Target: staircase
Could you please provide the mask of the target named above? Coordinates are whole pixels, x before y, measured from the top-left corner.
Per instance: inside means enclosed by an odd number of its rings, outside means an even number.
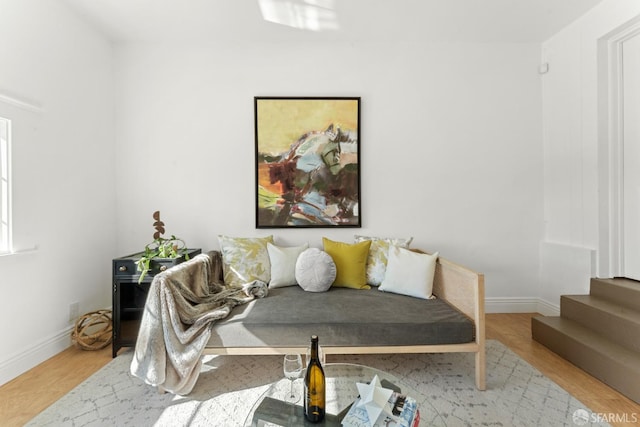
[[[594,279],[590,281],[590,295],[561,295],[560,317],[539,316],[532,318],[532,335],[534,339],[595,377],[640,404],[640,282],[624,278],[606,279]]]

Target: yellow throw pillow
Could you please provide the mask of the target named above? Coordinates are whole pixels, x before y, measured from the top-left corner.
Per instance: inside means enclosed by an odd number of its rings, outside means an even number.
[[[354,244],[349,244],[341,242],[336,242],[326,238],[323,238],[324,251],[328,253],[332,258],[336,266],[337,274],[332,286],[360,289],[371,289],[367,284],[366,275],[366,267],[369,250],[371,244],[370,240]]]

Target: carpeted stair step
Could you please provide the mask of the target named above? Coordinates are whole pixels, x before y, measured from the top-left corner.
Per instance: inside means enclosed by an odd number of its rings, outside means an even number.
[[[610,340],[604,336],[588,328],[573,320],[560,317],[553,317],[537,316],[532,319],[532,338],[556,353],[628,397],[640,404],[640,354]]]
[[[634,280],[623,278],[604,279],[592,278],[590,282],[590,295],[608,300],[614,302],[626,307],[640,311],[640,282]]]
[[[606,337],[610,340],[634,351],[640,352],[640,311],[629,308],[603,298],[591,295],[562,295],[560,301],[561,317],[573,320],[594,331]]]

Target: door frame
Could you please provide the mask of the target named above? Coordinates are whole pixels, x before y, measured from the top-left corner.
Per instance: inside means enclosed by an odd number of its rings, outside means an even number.
[[[624,90],[623,79],[622,55],[624,42],[640,34],[640,15],[624,25],[614,30],[598,40],[598,139],[599,179],[599,232],[598,277],[624,277],[624,205],[623,152],[624,142],[623,99],[622,95]]]

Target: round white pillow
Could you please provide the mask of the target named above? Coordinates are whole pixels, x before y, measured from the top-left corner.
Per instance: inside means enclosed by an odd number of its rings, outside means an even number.
[[[334,261],[328,253],[316,248],[309,248],[301,253],[296,261],[295,276],[297,282],[305,291],[314,292],[323,292],[328,290],[331,286],[336,277],[336,267]]]

